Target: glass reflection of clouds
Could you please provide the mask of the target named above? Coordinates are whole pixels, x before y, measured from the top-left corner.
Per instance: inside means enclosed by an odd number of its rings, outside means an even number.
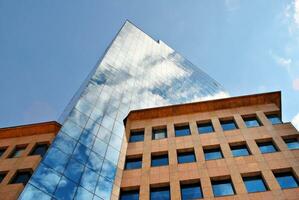
[[[20,199],[57,199],[109,199],[113,187],[124,130],[122,121],[130,110],[134,109],[165,105],[217,98],[228,96],[225,90],[215,81],[206,74],[161,41],[157,42],[129,22],[126,22],[96,67],[72,100],[63,114],[63,126],[41,163],[22,193]]]

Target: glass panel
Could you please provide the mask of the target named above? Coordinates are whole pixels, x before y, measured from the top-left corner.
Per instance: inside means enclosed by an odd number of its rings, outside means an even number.
[[[153,167],[157,166],[161,166],[168,165],[168,154],[164,154],[166,155],[157,155],[153,156],[152,154],[151,166]]]
[[[152,139],[155,140],[160,139],[167,138],[167,132],[166,128],[164,129],[155,129],[153,130],[153,134]]]
[[[31,185],[32,184],[27,184],[25,190],[26,188],[26,193],[23,192],[20,196],[19,198],[20,200],[37,199],[47,200],[51,200],[51,197],[45,193],[41,191],[37,188]]]
[[[16,174],[10,183],[13,184],[21,183],[25,185],[26,185],[26,184],[29,180],[31,176],[32,173],[29,171],[17,171]]]
[[[112,185],[113,186],[111,182],[103,177],[100,176],[96,189],[95,194],[100,197],[104,199],[110,199],[112,189]]]
[[[233,186],[231,180],[223,180],[219,181],[212,181],[212,185],[214,196],[216,197],[220,196],[233,195],[235,194]]]
[[[259,148],[262,154],[266,153],[270,153],[278,151],[277,150],[275,146],[272,142],[261,142],[263,143],[258,143]]]
[[[292,138],[290,139],[284,139],[285,143],[287,144],[288,148],[289,149],[293,150],[294,149],[299,149],[299,143],[297,138]]]
[[[94,198],[93,197],[93,193],[91,193],[82,187],[79,186],[78,188],[74,199],[77,200],[79,200],[86,199],[86,200]]]
[[[248,128],[253,127],[257,127],[261,125],[259,121],[256,117],[253,117],[249,118],[245,118],[244,121],[247,127]]]
[[[245,156],[251,155],[250,154],[246,145],[240,145],[238,146],[231,146],[231,150],[234,157]]]
[[[48,145],[46,144],[37,144],[34,148],[34,149],[30,155],[41,155],[39,156],[43,157],[47,151],[48,147]]]
[[[274,174],[279,184],[282,189],[293,188],[298,187],[298,182],[296,178],[294,176],[292,172],[286,172],[284,173],[276,173]]]
[[[185,125],[187,126],[175,126],[175,136],[184,136],[189,135],[191,134],[190,130],[189,125]]]
[[[126,159],[125,168],[126,169],[137,169],[142,167],[142,158],[129,158],[131,159]]]
[[[194,184],[187,184],[181,185],[181,196],[182,200],[198,199],[203,198],[202,190],[200,184],[198,183]]]
[[[77,185],[75,183],[68,179],[64,177],[62,177],[58,185],[54,195],[57,199],[63,199],[61,200],[68,199],[73,199],[74,196],[77,188]]]
[[[139,190],[135,190],[131,191],[121,191],[120,196],[120,200],[139,200]]]
[[[26,146],[22,146],[24,147],[16,147],[9,157],[10,158],[16,158],[21,156],[25,150],[26,148]]]
[[[130,137],[129,142],[133,142],[144,141],[144,130],[140,131],[131,131],[131,133]]]
[[[196,160],[194,152],[178,152],[178,163],[185,163],[196,162]]]
[[[210,160],[219,159],[223,158],[223,156],[220,148],[216,148],[214,149],[208,149],[204,150],[205,160]]]
[[[80,185],[82,186],[89,191],[93,193],[95,189],[99,175],[94,171],[86,167],[83,174],[82,173],[82,177],[80,181]]]
[[[267,189],[267,188],[262,177],[260,176],[256,176],[252,177],[243,177],[243,180],[245,184],[247,191],[247,192],[251,193],[252,192],[259,192],[266,191]]]
[[[277,124],[281,124],[282,122],[279,116],[277,115],[266,115],[268,119],[271,123],[273,125]]]
[[[207,123],[198,123],[198,126],[197,124],[199,134],[209,133],[214,132],[214,130],[213,126],[211,122]]]
[[[151,188],[150,191],[150,199],[153,200],[170,200],[170,191],[169,187],[163,187],[159,188]]]
[[[230,120],[226,121],[220,121],[222,128],[224,131],[232,130],[237,129],[237,126],[234,120]]]
[[[84,166],[85,165],[80,164],[80,163],[73,159],[71,159],[68,164],[64,173],[66,177],[67,177],[71,180],[77,183],[78,183],[80,179],[83,172]]]
[[[69,158],[66,154],[59,150],[55,148],[50,148],[48,152],[43,161],[42,162],[46,165],[60,173],[63,173],[65,166],[67,163]]]

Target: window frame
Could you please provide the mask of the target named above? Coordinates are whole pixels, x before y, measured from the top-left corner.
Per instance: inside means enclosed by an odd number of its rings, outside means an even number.
[[[286,142],[292,140],[297,142],[298,144],[299,145],[299,139],[298,137],[294,136],[292,137],[290,137],[282,138],[288,149],[289,150],[298,150],[299,148],[299,147],[298,145],[298,148],[290,148],[289,145],[290,142]]]
[[[243,120],[246,127],[247,128],[255,128],[263,126],[262,122],[261,121],[256,114],[251,114],[253,115],[245,115],[241,116]],[[257,125],[250,126],[247,122],[251,120],[251,121],[255,120],[257,123]]]
[[[203,199],[204,197],[202,188],[201,184],[199,180],[194,180],[196,181],[192,180],[194,181],[189,182],[191,181],[185,182],[187,181],[180,181],[180,186],[181,198],[182,200],[197,199]],[[193,198],[188,197],[190,196],[184,197],[183,194],[184,196],[183,187],[184,189],[188,187],[189,185],[189,188],[194,188],[198,187],[199,191],[200,197],[197,197],[197,196]]]
[[[281,169],[279,170],[273,170],[273,174],[275,178],[275,179],[279,185],[282,190],[287,189],[298,188],[299,186],[299,182],[298,178],[292,169]],[[288,175],[292,177],[294,182],[295,184],[296,182],[296,186],[294,187],[288,187],[282,186],[280,181],[279,181],[277,176],[281,177],[283,175]]]
[[[119,200],[123,200],[122,197],[122,193],[126,193],[130,194],[128,193],[138,194],[138,200],[140,196],[140,189],[138,188],[134,188],[136,189],[127,190],[123,190],[121,189],[119,196]],[[126,197],[131,200],[133,198],[130,197]]]
[[[20,170],[17,170],[14,174],[10,181],[9,180],[9,184],[23,184],[25,186],[27,184],[31,177],[33,173],[32,169],[24,169]],[[19,173],[22,174],[29,173],[30,175],[30,176],[26,182],[27,183],[21,182],[16,182],[15,178],[16,179],[18,177]]]
[[[281,118],[280,114],[274,113],[264,113],[267,119],[270,123],[272,125],[276,125],[283,124],[283,122]],[[279,122],[273,123],[273,121],[268,118],[271,118],[271,116],[276,116],[274,117],[279,119]]]
[[[38,144],[37,142],[31,150],[29,154],[29,156],[33,156],[38,155],[42,157],[46,154],[49,148],[50,144],[47,142],[39,142]],[[44,146],[42,145],[47,146],[47,149],[46,149],[44,154],[43,155],[39,154],[33,154],[37,147],[40,146]]]
[[[251,175],[243,175],[242,178],[244,184],[247,192],[250,193],[264,192],[269,191],[269,185],[268,187],[267,183],[261,173],[259,172],[260,173],[255,173]],[[264,187],[264,190],[260,191],[262,190],[256,190],[250,191],[250,187],[252,187],[248,184],[245,183],[249,183],[246,181],[254,181],[250,179],[258,180],[262,182]],[[256,183],[252,183],[255,185],[256,185]],[[259,189],[260,189],[260,187],[256,188]]]
[[[178,164],[182,164],[191,163],[197,162],[196,155],[194,150],[193,148],[191,149],[183,149],[177,150],[177,160]],[[188,155],[189,153],[190,155],[193,154],[194,158],[194,160],[192,161],[185,162],[181,162],[179,158],[181,156]]]
[[[205,161],[214,160],[223,159],[224,157],[223,153],[222,152],[221,146],[219,145],[215,146],[207,146],[203,147],[203,149]],[[219,152],[221,157],[213,158],[207,158],[207,155],[205,154],[212,153],[216,153],[214,152]]]
[[[124,165],[124,170],[131,170],[140,169],[142,168],[143,156],[141,155],[134,155],[136,156],[132,156],[126,157]],[[133,162],[133,160],[139,160],[135,162],[140,162],[140,168],[138,164],[138,167],[130,168],[127,167],[127,163],[129,162]]]
[[[233,118],[222,118],[224,119],[219,119],[219,120],[222,130],[222,131],[226,132],[224,131],[231,131],[238,130],[239,128],[238,124],[237,124],[235,119]],[[223,125],[227,124],[231,124],[229,123],[234,124],[234,127],[236,128],[230,129],[225,129],[224,130]]]
[[[158,154],[156,153],[152,153],[151,156],[151,167],[154,167],[167,166],[169,165],[169,159],[168,152],[163,152],[159,153]],[[165,164],[153,165],[153,161],[154,159],[152,158],[157,157],[155,158],[160,157],[165,157],[163,156],[167,157],[167,164]]]
[[[161,126],[157,127],[153,127],[152,130],[152,140],[159,140],[168,138],[167,127],[165,126]],[[158,132],[163,131],[164,131],[164,135],[165,134],[163,138],[155,138],[156,133],[157,134],[162,134]]]
[[[198,134],[210,134],[215,132],[215,130],[213,124],[211,120],[207,121],[201,121],[197,122],[197,128]],[[202,124],[202,127],[209,127],[207,126],[211,127],[211,131],[203,131],[205,132],[200,131],[200,127]]]
[[[21,145],[16,145],[10,153],[8,157],[9,158],[19,158],[23,156],[24,156],[24,151],[25,153],[27,146],[28,148],[28,144],[23,144]],[[15,156],[15,155],[17,151],[17,150],[21,150],[22,148],[22,151],[20,155],[19,156]]]
[[[233,157],[239,157],[248,156],[252,155],[252,154],[246,142],[241,142],[243,143],[230,143],[229,146]],[[246,147],[242,149],[244,149],[246,149],[248,153],[248,155],[234,155],[234,150],[238,149],[237,148],[241,149],[241,148],[238,147]],[[235,148],[237,149],[232,149]]]
[[[130,132],[129,141],[127,142],[131,143],[140,142],[144,142],[145,134],[145,130],[143,129],[136,129],[134,130],[130,130]],[[132,137],[132,133],[133,135],[136,134],[135,136],[138,135],[143,135],[142,140],[132,141],[131,137],[132,139]]]
[[[271,138],[272,139],[262,140],[261,141],[257,140],[255,141],[258,147],[261,154],[275,153],[280,151],[280,150],[277,146],[273,139]],[[270,144],[270,143],[272,144],[275,150],[276,151],[266,152],[262,152],[260,146],[262,144]]]
[[[226,177],[224,178],[222,177],[218,178],[212,178],[211,181],[212,190],[214,197],[218,197],[231,196],[236,195],[236,191],[232,180],[231,177]],[[222,195],[218,194],[215,194],[215,190],[216,190],[214,187],[215,183],[218,183],[215,185],[230,183],[232,192],[234,193],[230,194],[226,194]]]
[[[184,123],[182,124],[174,124],[174,129],[175,137],[180,137],[189,136],[191,135],[191,131],[189,123]],[[177,136],[177,131],[180,131],[176,129],[183,129],[183,131],[185,127],[185,130],[188,130],[188,134],[178,135]]]
[[[162,184],[162,185],[158,187],[159,186],[150,185],[150,190],[149,192],[150,198],[148,199],[153,200],[154,200],[152,196],[153,195],[152,192],[154,192],[165,191],[165,193],[168,189],[169,199],[171,199],[171,192],[170,185],[168,184],[166,185]]]

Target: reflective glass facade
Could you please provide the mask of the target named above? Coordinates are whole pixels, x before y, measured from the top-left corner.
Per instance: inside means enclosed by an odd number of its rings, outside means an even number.
[[[215,97],[223,97],[227,95],[221,85],[161,41],[156,41],[127,21],[117,35],[97,65],[77,92],[65,111],[61,121],[63,126],[35,172],[32,176],[21,195],[19,199],[110,199],[124,132],[123,120],[130,110],[134,109],[166,105],[209,99]]]

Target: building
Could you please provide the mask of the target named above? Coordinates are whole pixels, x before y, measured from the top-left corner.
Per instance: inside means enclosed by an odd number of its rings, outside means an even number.
[[[198,199],[202,198],[213,199],[299,199],[299,149],[298,132],[291,123],[281,123],[281,96],[280,92],[267,93],[183,104],[145,109],[131,111],[124,121],[126,136],[123,143],[115,182],[120,182],[120,200],[153,199]],[[119,189],[115,187],[113,191],[118,195]]]
[[[40,162],[43,156],[46,152],[53,139],[54,139],[60,128],[60,124],[56,122],[47,122],[43,123],[33,124],[14,127],[4,128],[0,128],[0,199],[4,200],[5,199],[9,200],[13,199],[17,199],[19,195],[24,188],[25,185]]]
[[[112,192],[114,187],[118,192],[121,184],[115,178],[124,132],[123,120],[130,110],[134,109],[183,103],[227,96],[227,93],[222,86],[201,70],[164,43],[153,39],[127,20],[102,57],[72,99],[59,121],[63,125],[55,139],[18,199],[32,199],[118,199],[118,193]]]

